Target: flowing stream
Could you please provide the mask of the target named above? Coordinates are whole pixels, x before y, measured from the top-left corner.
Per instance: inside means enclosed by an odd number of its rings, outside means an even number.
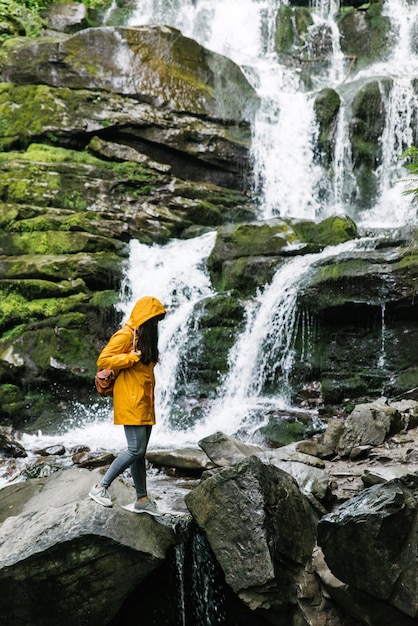
[[[418,110],[418,101],[413,89],[413,81],[418,71],[418,46],[412,46],[418,15],[417,3],[404,0],[386,0],[383,11],[391,20],[394,44],[388,62],[374,64],[355,74],[341,52],[335,17],[339,7],[339,0],[311,0],[315,9],[312,29],[328,28],[332,41],[332,62],[316,77],[310,91],[303,86],[298,69],[281,63],[273,47],[275,17],[279,7],[289,3],[284,0],[137,0],[137,8],[129,19],[129,25],[169,24],[208,48],[229,57],[239,65],[260,96],[261,102],[253,127],[252,148],[260,221],[275,216],[313,219],[317,220],[333,214],[349,214],[360,225],[375,229],[397,226],[417,221],[411,198],[402,195],[403,187],[398,183],[406,174],[399,156],[413,142],[412,129]],[[138,297],[151,293],[167,304],[168,314],[161,326],[160,344],[162,359],[156,370],[157,384],[158,423],[150,443],[155,446],[195,444],[198,439],[217,430],[233,433],[244,423],[249,426],[259,407],[267,404],[285,407],[289,405],[288,378],[292,365],[292,352],[296,315],[296,297],[312,266],[327,256],[337,255],[348,246],[290,260],[279,269],[271,284],[266,286],[247,306],[245,327],[230,355],[230,369],[217,393],[219,399],[210,405],[203,419],[191,429],[173,430],[170,425],[170,413],[180,354],[194,323],[192,312],[196,304],[213,293],[204,264],[214,244],[215,233],[187,241],[172,241],[166,246],[131,244],[130,263],[121,295],[120,309],[127,314]],[[384,94],[387,113],[382,138],[382,161],[377,173],[378,195],[375,206],[360,214],[355,206],[356,188],[348,146],[349,104],[359,85],[373,77],[380,80],[382,76],[391,78],[393,87]],[[334,88],[342,99],[338,121],[333,178],[315,161],[313,147],[317,132],[313,106],[315,95],[325,86]],[[122,429],[114,429],[110,415],[111,407],[100,403],[95,418],[86,419],[81,408],[78,423],[59,440],[67,445],[81,441],[95,448],[118,448],[124,445]],[[270,377],[280,377],[282,390],[280,397],[266,398],[265,389]],[[383,338],[379,358],[384,363],[384,342]],[[382,327],[386,320],[382,308]]]

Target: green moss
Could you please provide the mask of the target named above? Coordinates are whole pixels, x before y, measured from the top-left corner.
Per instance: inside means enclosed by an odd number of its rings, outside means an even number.
[[[16,324],[33,322],[37,319],[44,319],[53,317],[72,309],[87,301],[87,297],[84,293],[80,293],[69,295],[63,298],[42,298],[33,300],[29,300],[19,293],[7,293],[7,298],[4,292],[0,289],[0,326],[10,325],[11,323]]]
[[[307,31],[313,22],[311,11],[303,7],[292,7],[285,5],[281,5],[278,10],[276,19],[275,46],[276,51],[285,53],[290,52],[293,47],[303,45]]]
[[[308,221],[294,222],[293,227],[301,241],[314,244],[325,245],[335,245],[353,239],[357,238],[357,229],[355,223],[348,217],[340,217],[330,217],[318,223]]]
[[[303,423],[296,420],[292,421],[284,420],[270,420],[268,425],[260,428],[261,434],[274,446],[282,446],[304,439],[306,431],[306,427]]]
[[[5,383],[0,385],[0,409],[3,417],[12,418],[17,414],[22,411],[24,398],[21,390],[14,384]]]
[[[119,292],[111,290],[107,290],[105,291],[97,291],[93,293],[90,299],[90,305],[99,309],[110,309],[118,303],[119,299]]]
[[[361,10],[350,8],[339,12],[337,19],[337,23],[341,33],[341,46],[344,54],[355,57],[357,67],[359,68],[368,63],[386,58],[390,42],[390,35],[391,29],[390,18],[382,14],[383,2],[371,2],[365,3]]]
[[[30,36],[37,35],[45,24],[39,12],[53,0],[36,0],[32,1],[28,0],[24,1],[6,0],[0,0],[0,21],[2,25],[2,33],[0,37],[0,41],[3,41],[10,37],[25,35]]]
[[[294,42],[294,34],[292,22],[292,16],[293,12],[291,7],[283,5],[281,5],[277,13],[275,39],[275,49],[279,52],[286,52],[290,50]]]
[[[85,251],[90,252],[101,251],[114,248],[111,240],[97,237],[81,232],[52,231],[38,232],[8,233],[0,236],[0,245],[4,253],[11,256],[20,255],[49,255],[72,254]]]
[[[312,285],[321,282],[337,282],[346,277],[364,276],[368,271],[371,266],[370,262],[366,259],[347,259],[349,260],[342,261],[328,265],[319,269],[315,277],[311,282]]]
[[[199,316],[199,328],[208,328],[217,326],[224,327],[229,327],[236,328],[242,324],[243,318],[244,308],[241,302],[236,298],[236,294],[234,295],[226,294],[228,295],[219,295],[204,301],[204,310]]]
[[[8,229],[10,226],[14,227],[15,222],[19,215],[19,212],[16,206],[10,205],[4,203],[0,203],[0,228],[4,229]]]
[[[54,282],[40,279],[7,279],[5,280],[0,280],[0,288],[3,294],[8,296],[14,293],[22,295],[25,299],[30,300],[40,298],[61,297],[75,293],[86,292],[86,287],[84,281],[80,279],[69,281]]]
[[[22,394],[20,390],[16,385],[10,384],[0,384],[0,405],[9,404],[14,403],[22,398]]]
[[[46,215],[39,215],[35,217],[14,222],[14,230],[17,232],[34,232],[55,230],[59,228],[60,224],[59,220],[53,218],[45,214]]]

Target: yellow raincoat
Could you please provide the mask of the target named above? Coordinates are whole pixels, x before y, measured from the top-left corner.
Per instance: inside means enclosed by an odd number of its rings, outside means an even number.
[[[144,365],[138,356],[132,353],[134,333],[144,322],[156,316],[165,314],[165,309],[159,300],[153,297],[147,296],[137,301],[127,321],[111,338],[98,357],[97,364],[99,369],[113,369],[117,377],[115,382],[113,398],[114,406],[114,423],[121,425],[155,425],[154,394],[155,379],[154,374],[154,363]]]

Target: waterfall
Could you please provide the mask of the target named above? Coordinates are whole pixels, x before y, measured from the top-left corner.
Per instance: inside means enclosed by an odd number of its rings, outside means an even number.
[[[212,407],[204,423],[196,428],[196,435],[202,437],[209,432],[219,429],[234,433],[244,424],[247,431],[252,425],[259,427],[264,415],[272,409],[288,409],[291,404],[289,377],[292,370],[294,354],[293,350],[297,327],[297,296],[306,284],[314,267],[323,260],[356,249],[363,249],[368,245],[372,245],[368,239],[357,242],[352,241],[336,246],[328,247],[319,253],[294,258],[278,269],[273,279],[257,297],[247,304],[246,326],[230,354],[230,368],[221,388],[218,392],[218,398]],[[273,382],[281,389],[280,393],[268,394],[269,383]]]
[[[140,0],[129,18],[129,25],[168,24],[210,49],[227,56],[238,64],[259,95],[261,103],[253,124],[252,155],[260,221],[275,216],[317,219],[333,214],[348,214],[355,218],[356,181],[352,171],[349,131],[351,102],[356,91],[365,82],[390,77],[391,87],[381,87],[386,113],[382,143],[382,161],[377,171],[378,195],[375,205],[362,216],[362,224],[375,226],[407,223],[413,216],[411,198],[402,197],[402,187],[396,183],[405,175],[399,156],[415,139],[412,131],[418,107],[412,81],[418,70],[418,56],[412,47],[414,25],[418,18],[418,6],[405,0],[393,0],[384,2],[384,14],[390,20],[394,41],[390,58],[384,63],[375,63],[356,73],[341,51],[339,33],[335,18],[339,8],[338,0],[311,0],[313,23],[308,29],[307,46],[319,32],[331,43],[323,68],[313,76],[310,87],[303,82],[299,66],[285,62],[275,50],[274,34],[277,12],[290,3],[286,0]],[[216,392],[220,399],[211,403],[202,422],[186,432],[174,432],[170,427],[170,415],[181,356],[189,335],[194,332],[193,312],[197,303],[214,294],[204,265],[214,243],[215,232],[194,239],[172,242],[162,246],[131,242],[129,268],[122,290],[120,309],[126,316],[137,298],[152,293],[167,305],[168,314],[160,327],[161,363],[156,367],[158,419],[154,439],[160,445],[179,445],[191,443],[217,429],[233,432],[269,407],[284,408],[290,403],[289,380],[293,363],[293,344],[298,323],[296,302],[299,290],[307,280],[312,266],[328,256],[340,254],[339,248],[330,248],[322,253],[287,260],[270,283],[246,304],[245,327],[229,355],[229,371]],[[314,110],[315,97],[324,86],[334,88],[341,98],[334,148],[332,178],[315,157],[315,147],[318,131]],[[106,447],[110,431],[94,423],[90,425],[96,445]],[[273,398],[269,391],[272,383],[282,391]],[[384,332],[378,364],[384,361]]]
[[[161,356],[160,363],[155,367],[156,385],[156,402],[161,419],[157,425],[160,445],[166,436],[169,442],[173,440],[169,420],[181,351],[187,345],[187,339],[193,325],[193,309],[199,301],[211,296],[213,292],[205,266],[206,260],[212,249],[215,239],[215,232],[210,232],[205,235],[187,240],[172,240],[165,246],[154,245],[148,246],[135,241],[131,241],[129,267],[122,289],[123,298],[120,304],[120,309],[127,318],[135,302],[142,296],[153,295],[163,302],[167,310],[166,318],[160,325],[159,345]]]
[[[335,18],[340,7],[340,0],[311,0],[313,23],[309,29],[307,46],[311,45],[316,33],[323,33],[324,38],[332,43],[326,69],[313,76],[311,89],[301,81],[300,67],[285,63],[274,50],[275,22],[278,10],[289,5],[288,0],[157,0],[140,1],[129,20],[130,25],[162,23],[171,25],[208,48],[229,57],[240,66],[260,97],[261,104],[253,124],[252,150],[256,196],[258,200],[260,220],[274,216],[317,219],[336,214],[348,214],[362,226],[397,226],[415,219],[411,198],[401,196],[401,186],[396,184],[406,173],[400,157],[404,149],[412,144],[411,126],[418,107],[412,88],[412,82],[417,73],[418,55],[413,45],[414,25],[418,17],[418,6],[407,0],[385,0],[382,14],[390,19],[394,44],[390,59],[382,63],[377,62],[357,73],[351,71],[351,59],[345,59],[340,46],[340,37]],[[383,160],[376,174],[378,179],[376,204],[370,210],[360,214],[356,207],[357,185],[352,172],[346,101],[363,79],[380,78],[391,76],[394,82],[386,104],[387,116],[384,134],[382,138]],[[318,130],[313,111],[315,96],[323,87],[331,87],[339,93],[342,103],[335,145],[333,178],[325,183],[329,175],[315,160],[314,146]]]

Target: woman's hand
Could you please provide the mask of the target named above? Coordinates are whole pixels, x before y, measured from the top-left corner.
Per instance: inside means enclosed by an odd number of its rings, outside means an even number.
[[[140,360],[142,355],[142,354],[141,350],[132,350],[131,353],[132,354],[136,355]]]

